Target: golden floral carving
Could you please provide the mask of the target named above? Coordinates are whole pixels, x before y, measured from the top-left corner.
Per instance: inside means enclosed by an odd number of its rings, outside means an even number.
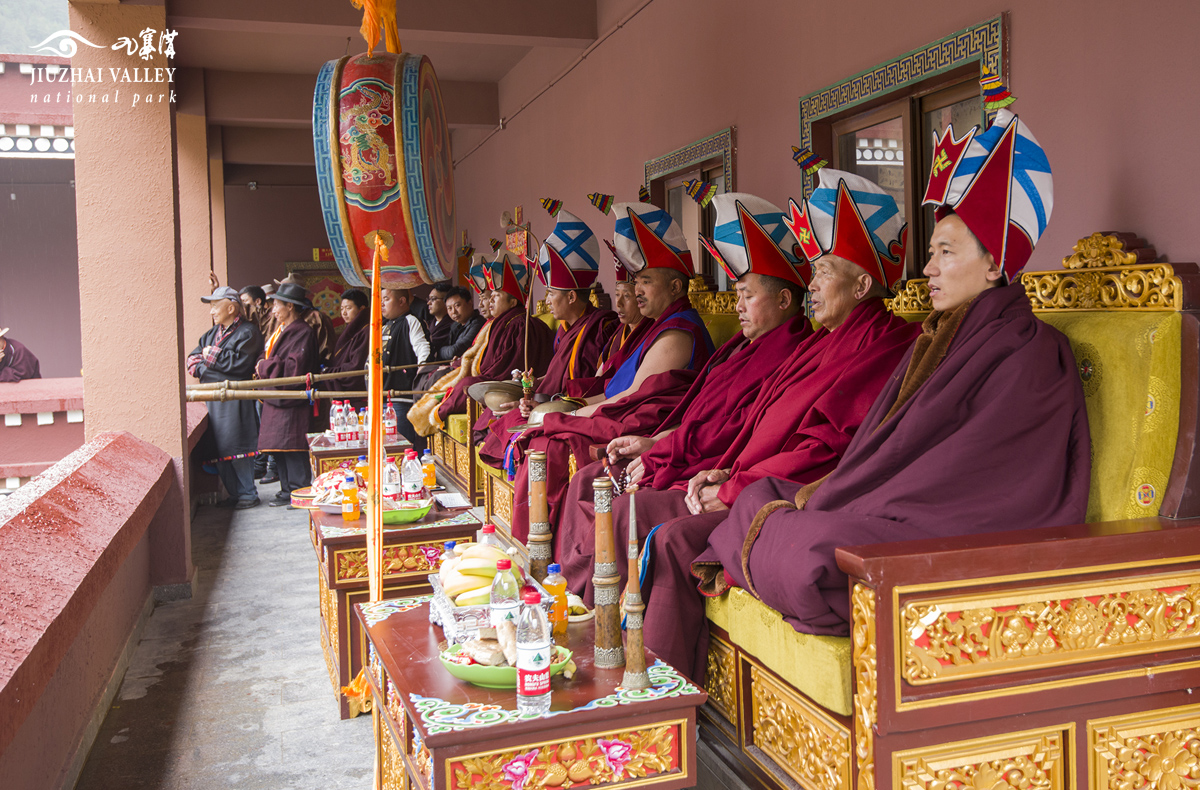
[[[382,756],[381,787],[385,790],[408,790],[408,778],[406,768],[400,752],[388,728],[384,724],[378,732],[381,743]]]
[[[491,507],[488,512],[489,517],[499,516],[506,525],[512,525],[513,499],[513,488],[505,482],[489,476],[488,481],[489,490],[491,494]]]
[[[901,608],[898,632],[903,635],[903,678],[917,685],[997,673],[1145,653],[1200,644],[1200,573],[1116,579],[1102,584],[1082,584],[1053,588],[1034,588],[1007,592],[1000,597],[908,602]]]
[[[687,770],[682,735],[685,722],[679,721],[633,730],[620,731],[589,737],[543,743],[508,751],[481,754],[447,760],[447,773],[454,790],[536,790],[609,784]]]
[[[804,787],[814,790],[850,790],[850,733],[787,691],[769,673],[751,665],[751,719],[753,724],[754,744]]]
[[[1039,730],[922,748],[894,754],[893,760],[900,790],[1064,790],[1066,772],[1064,744],[1067,740],[1061,730]]]
[[[453,442],[455,453],[455,463],[457,473],[465,478],[469,476],[471,461],[471,452],[467,446],[457,442]]]
[[[856,790],[875,790],[874,731],[877,720],[877,660],[875,612],[876,608],[876,598],[874,589],[857,582],[852,590],[852,632],[853,648],[852,657],[855,679],[854,703],[855,747],[857,777]]]
[[[1022,275],[1022,282],[1035,310],[1141,310],[1178,311],[1183,309],[1182,280],[1175,274],[1172,266],[1166,262],[1115,268],[1076,270],[1065,272],[1029,272]]]
[[[923,278],[906,280],[903,288],[897,291],[895,297],[889,300],[884,300],[887,306],[895,315],[926,314],[933,310],[927,279]]]
[[[436,569],[431,563],[431,558],[439,558],[442,548],[440,544],[424,543],[415,543],[395,546],[388,546],[384,548],[383,571],[384,577],[417,574],[427,574]],[[367,578],[367,553],[364,548],[336,552],[335,559],[337,581],[342,582]]]
[[[578,471],[578,463],[575,455],[573,452],[569,452],[568,459],[568,481],[570,481]]]
[[[736,292],[730,291],[713,292],[706,291],[704,292],[689,293],[689,298],[694,309],[701,314],[736,314],[737,296]]]
[[[1178,708],[1137,713],[1088,722],[1088,728],[1094,790],[1183,790],[1200,787],[1200,704]]]
[[[1115,267],[1135,264],[1138,258],[1137,254],[1125,252],[1125,244],[1117,237],[1096,232],[1081,239],[1073,246],[1074,254],[1063,259],[1062,264],[1064,268],[1071,269]]]
[[[710,641],[706,662],[707,666],[705,686],[709,697],[709,701],[719,713],[732,723],[737,723],[737,698],[735,653],[729,645],[714,636]]]

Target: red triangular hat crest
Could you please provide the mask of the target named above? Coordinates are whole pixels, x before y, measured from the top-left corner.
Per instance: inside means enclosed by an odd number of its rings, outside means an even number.
[[[648,268],[661,268],[674,269],[690,279],[695,273],[691,261],[690,250],[678,254],[642,220],[635,211],[630,210],[628,214],[635,235],[635,239]]]
[[[1010,186],[1012,174],[1017,126],[1015,122],[1008,126],[965,192],[953,207],[954,211],[983,245],[993,256],[995,263],[1003,269],[1006,258],[1011,193]]]
[[[628,269],[624,264],[621,257],[612,241],[604,238],[604,242],[607,246],[614,260],[615,272],[615,279],[617,283],[632,281],[632,275]]]
[[[883,264],[875,247],[871,236],[844,181],[839,181],[835,212],[832,245],[827,254],[835,255],[858,265],[885,288],[890,288],[890,284],[887,280],[888,273],[884,271]]]
[[[960,139],[955,139],[952,123],[946,129],[939,139],[935,134],[929,182],[921,205],[930,204],[940,205],[945,203],[949,188],[959,163],[971,141],[980,127],[974,126]]]
[[[744,244],[751,273],[775,277],[803,286],[805,283],[798,270],[785,256],[781,249],[741,203],[737,201],[736,206]]]
[[[714,242],[702,235],[699,237],[702,244],[709,253],[719,264],[731,279],[736,280],[741,276],[733,270],[717,248]]]
[[[538,267],[539,277],[547,287],[563,290],[582,288],[588,286],[580,285],[575,275],[575,271],[570,268],[557,250],[546,243],[545,248],[548,254],[549,266],[549,282],[545,280],[540,266]]]

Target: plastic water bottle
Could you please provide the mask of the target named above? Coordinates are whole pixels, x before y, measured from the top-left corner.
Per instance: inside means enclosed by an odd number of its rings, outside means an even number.
[[[426,449],[423,454],[421,459],[425,489],[433,489],[438,485],[436,475],[436,470],[431,450]]]
[[[548,566],[548,574],[542,584],[545,590],[554,597],[554,601],[549,618],[552,636],[555,644],[565,646],[567,641],[568,612],[566,591],[567,581],[561,574],[561,564],[553,563]]]
[[[528,589],[523,594],[521,611],[517,627],[517,709],[520,714],[544,715],[549,712],[551,703],[551,684],[550,667],[552,662],[553,648],[550,629],[546,616],[541,607],[541,596],[535,589]]]
[[[383,481],[381,492],[383,498],[395,502],[401,501],[403,497],[403,485],[400,471],[395,462],[394,457],[389,457],[385,465]]]
[[[480,545],[490,545],[499,548],[500,544],[495,535],[496,526],[490,523],[485,523],[480,530],[481,534],[479,541]]]
[[[344,446],[345,442],[345,416],[342,404],[338,402],[335,410],[331,411],[331,421],[334,433],[335,446],[340,447]]]
[[[415,450],[410,449],[405,451],[405,456],[401,469],[401,473],[404,501],[424,499],[424,474]]]
[[[357,417],[357,440],[366,443],[368,440],[368,429],[369,421],[366,408],[364,406],[360,411]]]
[[[396,441],[397,427],[397,414],[390,400],[388,401],[383,411],[382,417],[385,443],[393,443]]]
[[[448,560],[456,556],[455,551],[456,541],[448,541],[444,543],[444,549],[439,559],[439,568]]]
[[[510,621],[516,624],[519,616],[519,602],[520,588],[511,567],[511,560],[501,559],[496,562],[497,571],[493,579],[489,600],[489,622],[492,627],[497,627],[501,622]]]
[[[341,488],[342,498],[342,518],[346,521],[353,521],[358,520],[361,514],[361,509],[355,475],[347,475]]]
[[[329,415],[329,432],[336,438],[338,427],[338,418],[341,412],[342,404],[340,400],[332,400]]]

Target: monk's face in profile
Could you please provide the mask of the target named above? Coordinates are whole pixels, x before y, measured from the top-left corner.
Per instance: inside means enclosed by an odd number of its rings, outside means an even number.
[[[397,318],[407,313],[410,306],[410,293],[406,290],[384,288],[381,293],[381,312],[383,318],[389,320]]]
[[[809,287],[812,317],[827,330],[833,331],[845,321],[856,306],[871,294],[874,281],[861,267],[839,256],[825,255],[812,264],[812,277]]]
[[[344,322],[348,324],[354,321],[357,317],[365,308],[360,306],[354,301],[350,299],[342,299],[340,303],[340,314]]]
[[[966,303],[987,289],[1000,284],[1002,274],[991,253],[986,252],[961,218],[954,214],[949,214],[937,223],[931,238],[929,251],[930,259],[924,269],[924,274],[928,277],[932,304],[935,310],[942,311],[952,310]]]
[[[622,324],[635,325],[641,321],[642,316],[638,308],[634,288],[634,282],[619,282],[615,288],[615,296],[613,308]]]
[[[575,293],[569,290],[551,288],[547,289],[546,303],[552,316],[559,321],[569,321],[575,319],[581,310],[581,306]]]
[[[748,273],[738,280],[734,289],[737,295],[736,309],[743,334],[748,340],[753,341],[781,325],[798,311],[798,305],[793,304],[792,293],[785,288],[773,289],[770,281],[781,282],[775,278],[768,278],[758,274]]]
[[[637,273],[635,280],[635,295],[640,313],[645,317],[657,320],[667,308],[682,296],[687,285],[680,274],[664,268],[648,268]]]
[[[492,318],[497,318],[509,310],[519,305],[518,301],[512,296],[504,291],[496,290],[491,292],[491,301],[490,305]]]

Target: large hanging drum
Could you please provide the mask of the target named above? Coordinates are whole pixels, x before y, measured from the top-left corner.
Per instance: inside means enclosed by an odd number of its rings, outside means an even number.
[[[327,62],[319,72],[314,95],[313,124],[315,161],[323,216],[336,263],[345,280],[353,286],[368,286],[374,245],[370,233],[380,230],[391,243],[389,260],[380,264],[383,287],[406,288],[453,278],[457,258],[453,176],[449,136],[438,81],[430,60],[420,55],[383,53],[370,58],[365,54]]]

